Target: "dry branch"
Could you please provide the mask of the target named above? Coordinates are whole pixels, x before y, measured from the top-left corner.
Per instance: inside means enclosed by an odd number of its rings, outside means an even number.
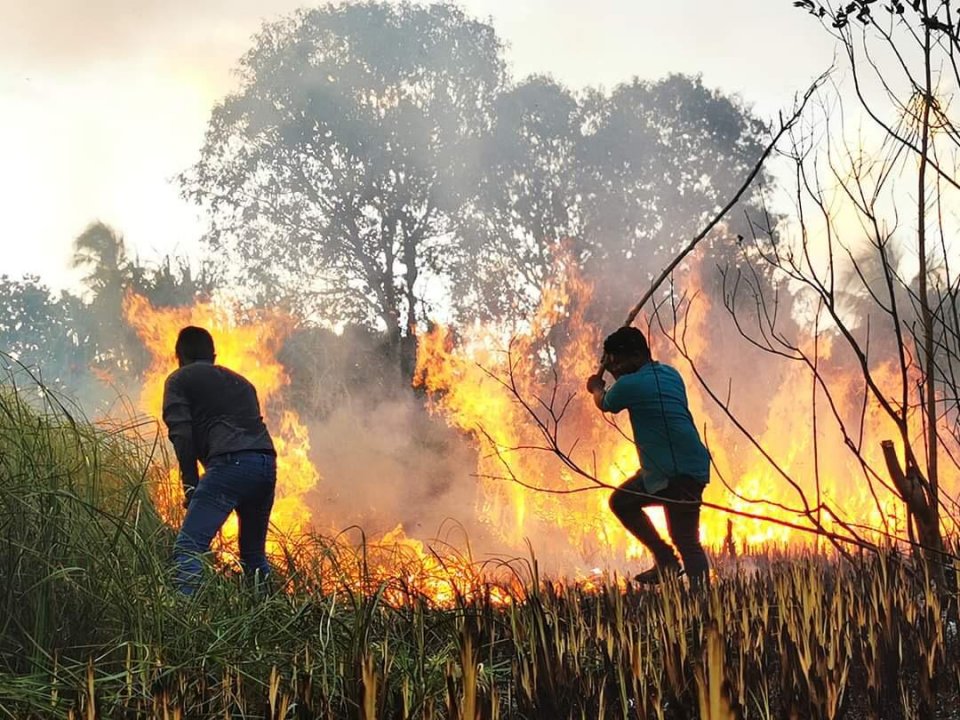
[[[622,326],[630,326],[646,303],[676,268],[727,215],[750,187],[771,154],[781,139],[799,120],[809,100],[825,81],[828,73],[824,73],[815,80],[807,90],[789,118],[785,122],[781,114],[779,130],[767,145],[739,188],[727,203],[687,245],[680,251],[654,280],[646,292],[628,313]],[[604,371],[602,360],[598,368],[598,374]]]

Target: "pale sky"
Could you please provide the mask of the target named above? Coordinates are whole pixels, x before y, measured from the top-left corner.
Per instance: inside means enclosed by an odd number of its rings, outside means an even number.
[[[234,87],[231,71],[263,20],[287,14],[304,3],[284,0],[0,0],[0,217],[4,218],[0,247],[0,275],[36,274],[54,288],[76,287],[77,274],[69,269],[71,242],[90,221],[103,220],[124,234],[129,248],[147,262],[168,253],[195,255],[203,225],[198,210],[181,199],[172,178],[196,160],[212,105]],[[764,118],[772,118],[833,61],[834,43],[821,26],[786,0],[662,0],[467,0],[461,4],[469,14],[489,19],[508,46],[506,56],[515,78],[547,73],[574,89],[597,84],[608,88],[631,78],[656,79],[672,72],[701,73],[706,85],[737,94]]]

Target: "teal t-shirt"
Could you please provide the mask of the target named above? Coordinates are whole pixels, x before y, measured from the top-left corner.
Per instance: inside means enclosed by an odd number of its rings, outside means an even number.
[[[670,366],[651,361],[636,371],[622,376],[608,389],[603,398],[602,410],[617,413],[625,409],[628,411],[641,466],[641,475],[647,492],[656,493],[667,486],[670,478],[682,475],[690,476],[706,484],[709,479],[710,456],[700,437],[689,411],[684,383],[679,373]]]

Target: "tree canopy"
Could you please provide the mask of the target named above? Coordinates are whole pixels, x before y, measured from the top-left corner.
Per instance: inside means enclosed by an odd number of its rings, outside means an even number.
[[[2,365],[9,366],[13,360],[31,369],[44,383],[57,387],[72,386],[88,371],[94,356],[90,323],[86,321],[83,304],[74,296],[64,293],[58,297],[34,275],[16,279],[1,275],[0,282],[0,348],[9,357],[3,359]]]
[[[478,261],[468,269],[461,287],[474,287],[477,307],[464,309],[480,315],[506,307],[527,312],[554,263],[558,245],[566,240],[565,252],[572,252],[594,285],[597,311],[621,313],[635,302],[638,288],[666,263],[735,192],[762,152],[766,127],[738,102],[706,88],[700,79],[676,75],[654,82],[631,81],[606,92],[595,88],[576,95],[546,77],[533,77],[503,93],[498,103],[497,123],[491,135],[479,192],[466,225],[468,241],[479,244]],[[715,260],[721,264],[735,259],[736,245],[732,242]],[[742,207],[758,211],[759,190],[751,190]],[[741,220],[733,219],[726,235],[747,232]]]
[[[515,84],[505,70],[502,45],[493,28],[450,5],[416,6],[373,2],[311,9],[265,26],[240,64],[241,86],[214,109],[199,162],[181,177],[183,193],[209,211],[208,241],[254,297],[291,307],[335,325],[357,323],[387,331],[398,346],[443,306],[460,319],[523,317],[535,302],[563,241],[603,284],[600,306],[630,306],[637,284],[647,280],[664,256],[695,233],[702,219],[716,210],[756,161],[766,129],[742,104],[704,86],[698,78],[672,76],[658,82],[630,81],[608,92],[593,88],[575,94],[549,77],[532,77]]]
[[[240,65],[242,88],[216,106],[199,163],[183,177],[185,193],[210,210],[209,242],[238,262],[239,276],[275,298],[335,322],[356,321],[377,325],[396,339],[412,332],[431,276],[440,278],[457,258],[453,220],[473,179],[481,140],[491,126],[493,101],[504,77],[499,40],[490,26],[470,19],[455,7],[369,3],[317,8],[264,27]]]

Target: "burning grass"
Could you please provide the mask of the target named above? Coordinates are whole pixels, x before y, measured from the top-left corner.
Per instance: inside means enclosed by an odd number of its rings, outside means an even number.
[[[652,592],[626,588],[614,578],[587,587],[539,577],[535,560],[483,566],[460,554],[345,537],[339,541],[308,534],[282,544],[288,565],[283,591],[259,598],[230,572],[213,575],[198,598],[187,602],[172,591],[168,576],[172,533],[153,507],[148,490],[168,475],[155,435],[92,425],[73,409],[35,385],[7,381],[0,388],[0,655],[0,715],[8,717],[595,718],[960,718],[960,657],[955,594],[935,595],[921,568],[893,552],[842,563],[811,551],[776,553],[723,562],[708,594],[692,594],[676,584]],[[426,579],[441,581],[453,575],[470,578],[440,592],[423,590]]]

